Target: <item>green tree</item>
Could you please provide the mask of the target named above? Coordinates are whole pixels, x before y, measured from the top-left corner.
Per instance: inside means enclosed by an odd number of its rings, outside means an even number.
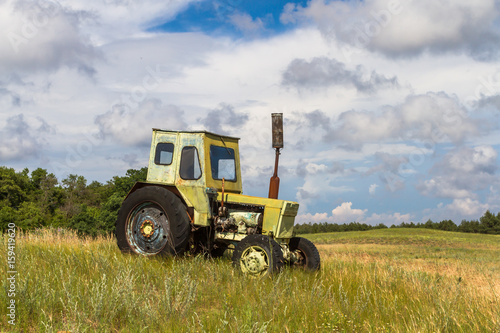
[[[104,233],[108,234],[114,232],[119,209],[120,209],[123,199],[117,192],[108,199],[102,207],[98,217],[99,225],[99,229]]]
[[[79,208],[79,212],[70,218],[69,227],[77,231],[80,236],[88,235],[94,237],[101,233],[98,226],[98,221],[97,217],[98,213],[98,209],[81,205]]]
[[[439,230],[450,231],[457,231],[457,227],[453,221],[451,220],[443,220],[438,224],[438,228]]]
[[[480,219],[480,225],[482,234],[483,233],[496,234],[500,234],[500,213],[496,216],[492,214],[488,209]]]
[[[17,223],[17,211],[13,208],[8,206],[4,206],[0,208],[0,231],[4,231],[9,228],[8,227],[9,223]]]
[[[46,225],[46,218],[43,213],[39,206],[36,203],[27,201],[22,203],[16,213],[17,219],[16,226],[24,230],[29,230],[42,227]]]
[[[34,188],[32,200],[38,203],[45,215],[49,217],[53,216],[55,210],[63,205],[65,194],[63,188],[59,187],[58,181],[54,174],[48,172],[44,169],[38,168],[31,173],[31,181]]]
[[[0,169],[0,206],[7,206],[16,208],[20,206],[20,204],[28,199],[28,194],[31,188],[31,184],[30,180],[28,176],[28,169],[25,169],[21,172],[17,172],[12,168],[2,167]]]
[[[126,196],[135,183],[139,181],[145,181],[147,177],[147,167],[144,167],[140,169],[130,169],[126,171],[126,175],[122,177],[115,176],[110,183],[111,187],[110,190],[112,193],[116,193],[122,196]]]

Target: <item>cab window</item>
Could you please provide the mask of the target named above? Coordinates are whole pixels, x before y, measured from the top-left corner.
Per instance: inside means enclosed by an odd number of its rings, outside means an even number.
[[[156,147],[155,158],[154,162],[158,165],[169,165],[172,163],[173,157],[174,145],[171,143],[158,143]]]
[[[210,149],[211,169],[213,179],[218,180],[224,179],[230,181],[236,181],[236,173],[235,156],[234,149],[220,146],[211,145]]]
[[[195,146],[188,146],[183,148],[181,155],[180,168],[180,177],[185,180],[195,180],[201,178],[201,169],[200,165],[198,152]]]

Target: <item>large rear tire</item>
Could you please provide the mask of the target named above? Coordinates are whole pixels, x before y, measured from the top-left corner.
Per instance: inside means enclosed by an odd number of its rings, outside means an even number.
[[[186,250],[190,235],[190,222],[187,214],[186,207],[176,195],[164,188],[157,186],[149,186],[137,190],[128,196],[124,201],[118,213],[115,232],[118,246],[122,252],[134,253],[147,256],[158,255],[176,255],[181,254]]]
[[[311,271],[315,271],[320,269],[320,256],[318,251],[315,245],[309,240],[305,238],[299,237],[294,237],[290,239],[289,246],[289,250],[295,253],[297,260],[292,263],[293,266],[302,268]]]
[[[276,241],[269,237],[264,235],[254,234],[246,237],[236,245],[232,258],[233,266],[248,276],[258,278],[265,276],[271,275],[281,270],[284,261],[282,249]]]

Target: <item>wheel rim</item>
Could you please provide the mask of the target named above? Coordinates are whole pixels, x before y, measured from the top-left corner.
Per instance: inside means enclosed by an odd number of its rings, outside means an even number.
[[[269,257],[267,253],[264,249],[259,246],[251,246],[243,251],[240,262],[242,272],[255,277],[263,276],[267,273],[269,266]]]
[[[168,239],[170,230],[168,218],[163,209],[158,204],[151,202],[145,202],[138,205],[129,215],[127,221],[127,226],[126,230],[127,236],[127,240],[135,252],[145,255],[155,255],[162,251],[168,242]]]
[[[299,249],[297,249],[294,253],[296,257],[296,259],[293,264],[295,266],[305,268],[307,264],[307,258],[304,252]]]

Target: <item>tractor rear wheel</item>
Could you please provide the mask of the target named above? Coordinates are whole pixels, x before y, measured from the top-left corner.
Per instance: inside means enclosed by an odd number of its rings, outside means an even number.
[[[281,270],[284,261],[282,249],[276,241],[269,237],[264,235],[254,234],[246,237],[236,245],[232,258],[233,266],[249,276],[257,278],[272,274]]]
[[[303,268],[311,271],[315,271],[320,269],[320,256],[318,251],[315,245],[309,240],[305,238],[299,237],[294,237],[290,239],[289,246],[289,250],[295,253],[297,260],[292,263],[293,266]]]
[[[115,232],[118,246],[122,252],[130,252],[147,256],[156,255],[174,255],[181,254],[186,250],[190,235],[190,222],[186,211],[186,207],[176,195],[164,188],[157,186],[149,186],[137,190],[128,196],[124,201],[118,213]]]

